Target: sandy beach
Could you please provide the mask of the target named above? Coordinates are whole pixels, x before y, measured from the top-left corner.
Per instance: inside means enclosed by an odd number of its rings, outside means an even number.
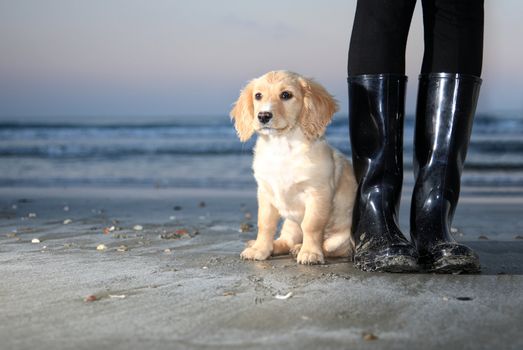
[[[299,266],[288,256],[261,262],[240,261],[239,254],[245,241],[255,236],[254,230],[243,232],[256,222],[255,191],[148,189],[74,189],[0,188],[0,335],[2,349],[139,349],[147,347],[158,349],[267,349],[357,349],[361,348],[400,349],[410,348],[515,349],[523,347],[521,328],[523,324],[523,223],[519,220],[523,199],[519,191],[495,194],[490,191],[465,190],[455,221],[457,239],[466,242],[480,254],[483,270],[482,275],[381,274],[360,272],[345,260],[330,260],[323,266]],[[402,226],[407,228],[408,203],[402,207]]]

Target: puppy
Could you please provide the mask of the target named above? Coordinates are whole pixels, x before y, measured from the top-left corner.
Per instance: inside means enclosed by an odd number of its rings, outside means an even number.
[[[356,189],[356,183],[352,167],[342,154],[329,146],[323,137],[327,125],[338,108],[336,101],[322,86],[295,73],[284,71],[272,71],[252,81],[243,89],[230,114],[241,142],[246,141],[256,132],[258,137],[254,151],[253,171],[258,185],[257,193],[258,205],[258,232],[256,240],[248,242],[247,247],[241,254],[241,258],[251,260],[265,260],[272,255],[293,254],[300,264],[316,264],[324,262],[324,257],[348,257],[352,255],[354,244],[351,233],[352,212]],[[274,241],[274,236],[281,216],[284,220],[279,238]]]

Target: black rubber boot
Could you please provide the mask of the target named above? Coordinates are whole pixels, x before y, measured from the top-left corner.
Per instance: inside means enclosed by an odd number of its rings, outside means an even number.
[[[393,75],[361,75],[348,77],[349,105],[349,124],[353,163],[358,187],[353,214],[352,230],[356,245],[354,257],[354,266],[365,271],[396,272],[413,272],[418,270],[416,249],[402,234],[398,225],[398,215],[403,176],[403,129],[405,94],[407,77],[400,75]]]
[[[420,75],[416,119],[414,149],[414,168],[416,180],[411,205],[411,237],[417,248],[420,258],[419,263],[427,270],[439,273],[478,273],[480,269],[479,259],[476,253],[466,246],[458,243],[453,239],[450,229],[459,196],[461,175],[471,134],[472,124],[482,79],[474,76],[445,73]]]

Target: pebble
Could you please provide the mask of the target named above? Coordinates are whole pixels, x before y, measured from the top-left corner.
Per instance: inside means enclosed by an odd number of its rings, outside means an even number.
[[[202,208],[206,206],[206,203],[203,201],[202,200],[199,204],[199,207]]]
[[[294,293],[290,292],[285,295],[281,295],[279,294],[275,295],[275,298],[279,300],[285,300],[290,298],[294,295],[292,294]]]
[[[63,224],[66,225],[72,223],[72,220],[71,219],[67,219],[63,221]]]
[[[252,231],[253,227],[253,225],[249,223],[241,223],[239,232],[248,232]]]
[[[178,239],[182,237],[182,235],[177,232],[168,232],[170,233],[161,234],[160,237],[162,239]]]
[[[37,238],[33,238],[31,241],[31,243],[40,243],[41,241]]]
[[[376,340],[379,338],[376,335],[370,332],[364,332],[362,336],[365,341],[371,341]]]
[[[489,240],[489,238],[488,237],[484,235],[481,235],[477,238],[480,240]]]
[[[84,298],[84,302],[92,302],[98,300],[98,298],[94,295],[90,295]]]
[[[69,207],[69,206],[65,206],[64,205],[63,210],[67,212],[67,210],[68,212],[70,208]]]
[[[120,252],[124,252],[129,250],[130,249],[126,246],[124,245],[120,245],[122,246],[119,246],[116,250]]]
[[[122,299],[126,298],[126,295],[115,295],[109,294],[109,297],[112,298]]]
[[[143,230],[143,226],[140,225],[136,225],[132,228],[136,231],[140,231]]]
[[[199,231],[195,229],[192,229],[190,233],[187,229],[181,228],[183,229],[178,229],[173,232],[170,232],[164,231],[164,233],[158,236],[162,239],[174,239],[187,238],[191,238],[199,234]]]
[[[170,216],[169,219],[171,220],[175,220],[176,218],[176,216]]]
[[[244,215],[245,219],[249,220],[252,219],[252,214],[250,212],[246,212]]]
[[[28,216],[30,218],[35,218],[37,216],[36,213],[29,213]]]
[[[95,248],[99,251],[103,251],[107,249],[107,246],[104,244],[100,244]]]
[[[17,205],[15,204],[14,204],[10,207],[13,209],[17,209]]]
[[[167,248],[166,249],[165,248],[163,252],[167,254],[170,254],[171,253],[171,249]]]
[[[109,234],[111,232],[115,231],[116,227],[114,226],[109,226],[111,227],[106,227],[103,229],[103,233],[105,234]]]
[[[8,238],[14,238],[16,237],[16,233],[14,232],[10,232],[12,233],[7,233],[6,236]]]
[[[517,240],[522,240],[523,238],[523,236],[522,235],[518,235],[513,238]]]
[[[178,211],[182,210],[182,207],[180,206],[175,206],[174,205],[173,210]]]

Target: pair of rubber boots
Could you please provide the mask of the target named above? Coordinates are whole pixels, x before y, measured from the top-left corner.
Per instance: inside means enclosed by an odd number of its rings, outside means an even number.
[[[451,233],[451,224],[459,197],[461,176],[468,145],[481,82],[479,77],[468,75],[445,73],[420,75],[415,126],[414,149],[414,160],[415,184],[412,197],[410,222],[411,244],[399,230],[398,215],[403,177],[403,132],[405,95],[407,78],[402,75],[362,75],[349,77],[349,121],[353,163],[358,186],[354,209],[352,230],[356,245],[353,261],[356,267],[366,271],[397,272],[414,272],[422,270],[439,273],[478,273],[480,269],[479,258],[472,249],[455,241]]]

